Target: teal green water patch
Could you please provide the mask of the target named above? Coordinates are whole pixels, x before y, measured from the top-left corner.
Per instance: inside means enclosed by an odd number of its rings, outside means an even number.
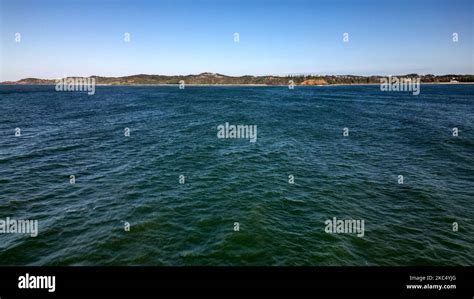
[[[35,219],[39,221],[38,237],[15,234],[0,234],[0,265],[286,265],[290,266],[369,265],[474,265],[474,150],[474,87],[470,85],[423,85],[419,96],[398,92],[383,92],[376,86],[297,87],[293,90],[283,87],[186,87],[185,91],[172,87],[97,87],[95,95],[53,91],[55,86],[0,86],[0,217]],[[325,232],[325,221],[332,218],[364,220],[364,235]],[[218,138],[218,125],[227,124],[257,126],[256,143],[244,138]],[[14,137],[16,127],[21,128],[22,137]],[[452,136],[453,127],[459,128],[459,137]],[[76,176],[72,185],[70,175]]]

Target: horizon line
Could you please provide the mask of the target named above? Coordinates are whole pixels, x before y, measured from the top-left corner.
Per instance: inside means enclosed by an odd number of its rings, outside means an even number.
[[[437,77],[452,76],[474,76],[474,74],[463,73],[456,73],[434,74],[429,73],[425,74],[411,73],[400,74],[394,75],[383,75],[375,74],[367,75],[343,74],[333,74],[303,73],[274,74],[257,75],[253,74],[237,75],[227,75],[222,73],[214,72],[200,72],[202,73],[186,74],[177,74],[173,75],[157,74],[149,74],[141,73],[119,76],[105,76],[99,75],[79,76],[75,75],[69,76],[65,76],[58,78],[49,78],[31,77],[27,77],[16,80],[8,80],[0,81],[1,83],[8,82],[16,82],[24,80],[32,79],[45,80],[55,80],[67,78],[90,78],[94,77],[105,78],[119,78],[137,76],[153,76],[176,77],[196,76],[207,75],[221,76],[237,78],[240,77],[282,77],[280,78],[289,77],[339,77],[343,76],[360,77],[390,77],[413,76],[433,76]]]

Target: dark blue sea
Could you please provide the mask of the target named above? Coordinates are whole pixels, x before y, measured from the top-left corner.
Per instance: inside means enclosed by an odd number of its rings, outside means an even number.
[[[323,266],[354,265],[474,265],[474,85],[422,85],[420,96],[408,92],[382,92],[378,86],[286,87],[187,87],[182,90],[174,86],[97,87],[94,96],[83,92],[56,92],[53,86],[0,86],[0,218],[38,220],[38,235],[0,233],[0,265],[300,265]],[[325,220],[340,219],[362,219],[365,223],[364,237],[348,233],[325,233]],[[244,138],[217,138],[218,126],[226,123],[258,126],[256,143]],[[15,136],[16,128],[21,128],[21,136]],[[458,128],[458,136],[453,136],[453,128]],[[294,176],[294,184],[289,183],[289,176]],[[130,136],[125,136],[125,128],[129,129]]]

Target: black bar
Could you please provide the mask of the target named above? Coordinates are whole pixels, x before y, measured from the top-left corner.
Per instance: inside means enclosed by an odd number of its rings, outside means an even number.
[[[308,297],[315,298],[319,296],[349,298],[357,297],[390,298],[419,298],[425,296],[443,298],[474,298],[474,283],[473,267],[1,267],[0,272],[0,298],[40,296],[56,298],[61,297],[78,298],[126,296],[132,298],[149,296],[157,298],[164,295],[187,296],[226,297],[230,295],[242,297],[254,296],[263,297],[283,296],[288,297]],[[55,292],[50,292],[46,289],[20,289],[18,285],[20,277],[27,273],[31,276],[55,276]],[[455,285],[456,289],[436,289],[408,290],[406,285],[427,283],[441,285]],[[433,280],[421,282],[410,280],[410,276],[427,278],[431,276]],[[441,280],[453,276],[457,277],[453,281]]]

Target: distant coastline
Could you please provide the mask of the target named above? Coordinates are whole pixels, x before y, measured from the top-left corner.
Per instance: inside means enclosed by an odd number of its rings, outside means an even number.
[[[382,78],[388,77],[376,75],[370,76],[342,75],[316,75],[260,76],[244,75],[246,76],[231,76],[215,73],[202,73],[195,75],[165,76],[166,75],[143,75],[145,74],[119,77],[111,77],[91,76],[86,78],[94,78],[97,86],[164,86],[184,84],[187,86],[286,86],[290,85],[299,86],[330,86],[353,85],[369,85],[380,84]],[[420,79],[420,84],[474,84],[474,75],[457,74],[437,75],[429,75],[407,74],[405,75],[394,75],[394,77],[409,79]],[[55,85],[57,80],[49,79],[27,78],[16,81],[5,81],[0,83],[3,85]],[[68,77],[63,79],[68,79],[81,78],[83,77]]]
[[[278,84],[279,85],[271,84],[273,85],[263,84],[187,84],[186,87],[288,87],[288,85]],[[178,84],[97,84],[96,87],[163,87],[175,87],[180,85]],[[327,87],[350,86],[377,86],[381,83],[347,83],[345,84],[337,84],[315,85],[294,85],[300,87]],[[421,85],[474,85],[474,82],[459,82],[455,83],[447,82],[443,82],[423,83],[422,81]],[[33,85],[38,86],[55,86],[55,83],[39,84],[35,83],[29,84],[27,83],[25,84],[5,83],[1,82],[0,85],[9,86],[29,86]]]

